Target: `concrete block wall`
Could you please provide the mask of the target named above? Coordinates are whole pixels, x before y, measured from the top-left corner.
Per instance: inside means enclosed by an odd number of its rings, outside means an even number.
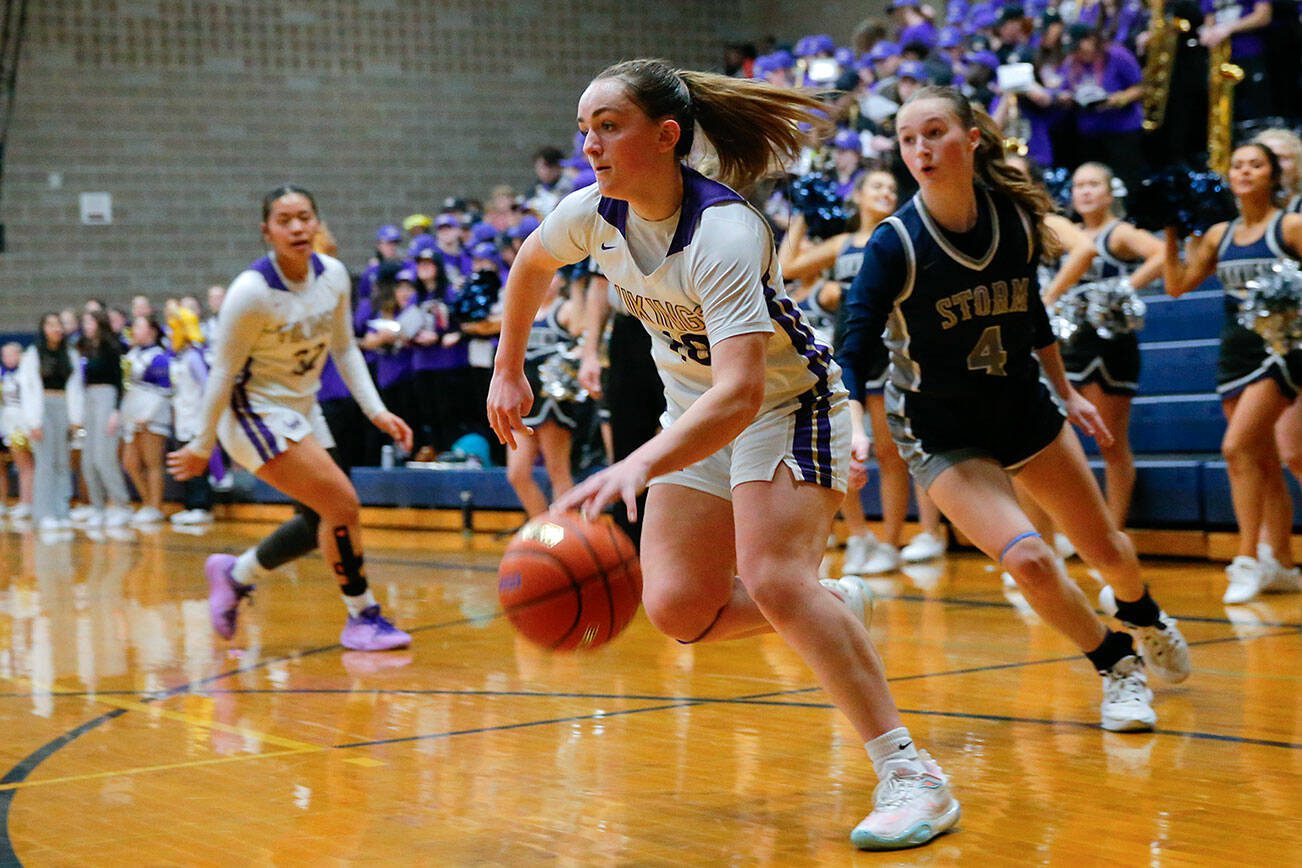
[[[0,260],[0,331],[32,331],[39,312],[99,296],[123,303],[138,292],[158,299],[227,282],[262,250],[256,227],[261,193],[289,180],[313,190],[348,263],[361,266],[376,226],[415,211],[430,211],[447,194],[484,196],[496,182],[524,185],[532,179],[528,155],[541,143],[569,147],[576,98],[591,74],[618,58],[652,55],[697,68],[717,67],[723,42],[773,31],[790,38],[777,5],[743,0],[661,0],[647,4],[615,0],[437,0],[266,0],[44,0],[29,5],[29,19],[8,140],[0,213],[8,245]],[[85,227],[79,223],[78,194],[104,191],[113,195],[113,225]]]

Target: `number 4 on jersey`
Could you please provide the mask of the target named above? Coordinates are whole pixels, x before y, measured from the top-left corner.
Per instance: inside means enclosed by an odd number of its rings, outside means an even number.
[[[1006,375],[1005,365],[1007,360],[1007,352],[1002,348],[1001,327],[997,325],[988,327],[984,331],[967,358],[967,366],[969,370],[978,370],[983,371],[989,375],[1000,376]]]

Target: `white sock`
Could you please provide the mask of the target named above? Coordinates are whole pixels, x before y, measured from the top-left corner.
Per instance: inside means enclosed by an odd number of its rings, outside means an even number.
[[[257,561],[255,548],[249,548],[239,556],[232,570],[232,578],[241,585],[251,585],[270,575],[270,571],[262,567]]]
[[[366,591],[359,595],[355,596],[341,595],[351,617],[358,617],[365,609],[378,605],[369,586]]]
[[[911,775],[925,771],[915,744],[907,728],[897,727],[864,744],[879,779],[885,779],[892,771],[899,770]]]

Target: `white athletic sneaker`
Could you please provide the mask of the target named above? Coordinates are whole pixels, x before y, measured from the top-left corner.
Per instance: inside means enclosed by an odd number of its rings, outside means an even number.
[[[91,505],[83,505],[70,509],[69,518],[73,523],[83,523],[88,521],[99,511]]]
[[[908,774],[895,770],[878,784],[874,791],[874,810],[853,829],[850,838],[856,848],[868,850],[885,850],[906,848],[924,844],[951,828],[959,819],[962,809],[950,790],[948,778],[926,751],[918,751],[925,769],[922,773]]]
[[[879,575],[897,570],[900,566],[900,551],[896,547],[880,541],[874,548],[870,556],[863,564],[859,574],[864,575]]]
[[[1262,577],[1260,590],[1264,593],[1290,593],[1302,590],[1302,573],[1297,566],[1285,568],[1274,557],[1272,548],[1268,544],[1259,543],[1257,549],[1257,557]]]
[[[851,535],[847,538],[842,570],[843,574],[854,575],[862,573],[875,549],[879,544],[870,531],[862,535]]]
[[[1145,663],[1157,676],[1171,683],[1180,683],[1190,675],[1191,665],[1188,644],[1178,628],[1178,621],[1159,609],[1158,625],[1142,627],[1125,621],[1121,622],[1139,637]],[[1106,585],[1099,593],[1099,606],[1110,618],[1117,615],[1117,605],[1113,589]]]
[[[164,514],[158,509],[148,506],[143,506],[135,512],[130,521],[131,524],[137,526],[155,524],[163,522],[165,518]]]
[[[900,558],[905,563],[920,563],[944,556],[947,547],[943,535],[938,537],[928,532],[924,531],[915,536],[900,552]]]
[[[1053,548],[1060,559],[1066,560],[1076,555],[1076,550],[1074,545],[1064,533],[1059,532],[1055,532],[1053,542]]]
[[[107,528],[120,528],[130,523],[133,517],[133,513],[128,507],[120,506],[113,506],[105,509],[104,520],[104,526]]]
[[[1257,560],[1251,557],[1239,555],[1226,568],[1228,584],[1223,596],[1223,603],[1228,604],[1244,603],[1255,598],[1262,589],[1263,581],[1262,569]]]
[[[837,597],[866,628],[871,624],[874,597],[870,589],[859,579],[853,576],[845,576],[840,579],[821,579],[819,583]]]
[[[106,514],[104,510],[100,509],[94,509],[91,514],[82,521],[86,529],[97,529],[104,527]]]
[[[193,509],[179,512],[170,517],[171,524],[181,526],[206,524],[213,522],[213,516],[210,511],[201,509]]]
[[[1102,673],[1103,683],[1103,698],[1101,704],[1101,725],[1104,730],[1116,732],[1152,731],[1156,723],[1156,715],[1151,706],[1152,693],[1148,686],[1143,662],[1137,655],[1128,655],[1120,660],[1109,670]]]
[[[70,520],[66,518],[59,518],[52,516],[45,516],[39,520],[37,527],[41,531],[45,532],[67,530],[71,528],[72,524]]]
[[[13,520],[23,520],[31,517],[31,512],[30,505],[25,503],[20,502],[9,509],[8,517]]]

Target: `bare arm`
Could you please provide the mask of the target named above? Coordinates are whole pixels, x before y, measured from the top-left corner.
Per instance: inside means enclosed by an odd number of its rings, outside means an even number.
[[[1096,255],[1095,245],[1086,238],[1085,242],[1072,248],[1063,265],[1042,295],[1046,308],[1061,298],[1067,290],[1076,285],[1086,272]]]
[[[606,326],[611,314],[611,308],[607,291],[608,282],[603,276],[593,275],[585,305],[583,323],[583,340],[581,348],[580,382],[588,392],[598,397],[601,395],[601,376],[600,349]]]
[[[1058,344],[1054,342],[1043,348],[1035,350],[1044,374],[1066,406],[1069,421],[1090,436],[1096,439],[1101,446],[1109,446],[1113,441],[1112,435],[1096,408],[1073,387],[1067,377]]]
[[[553,258],[541,244],[536,232],[526,239],[513,264],[503,291],[504,306],[501,319],[500,340],[495,359],[493,377],[488,400],[488,415],[491,426],[502,443],[515,448],[515,432],[532,433],[522,421],[534,398],[523,371],[524,356],[531,327],[555,272],[565,264]]]
[[[1161,276],[1164,268],[1165,250],[1164,243],[1151,233],[1127,223],[1123,222],[1118,224],[1109,240],[1115,254],[1120,258],[1133,261],[1139,259],[1145,260],[1129,277],[1130,285],[1137,289],[1147,285]]]
[[[1182,261],[1180,255],[1180,241],[1174,227],[1166,227],[1163,265],[1163,273],[1167,294],[1176,298],[1197,287],[1213,273],[1217,264],[1218,248],[1229,224],[1222,223],[1214,226],[1192,246],[1188,264]]]

